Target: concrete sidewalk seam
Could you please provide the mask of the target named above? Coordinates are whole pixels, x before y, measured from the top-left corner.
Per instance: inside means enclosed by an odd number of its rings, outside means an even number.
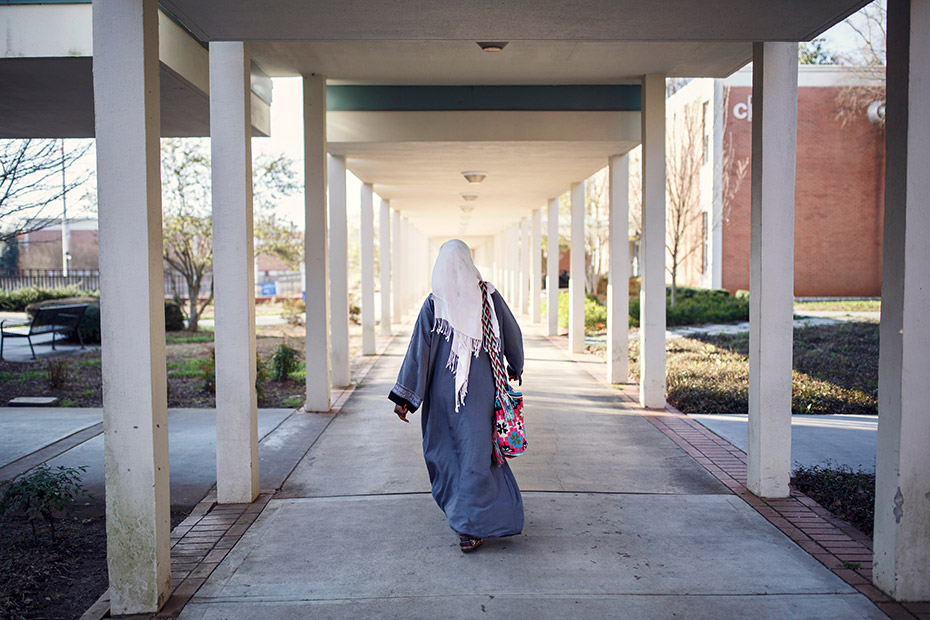
[[[103,422],[98,422],[74,432],[17,459],[0,468],[0,480],[13,480],[39,465],[50,460],[95,437],[103,432]]]

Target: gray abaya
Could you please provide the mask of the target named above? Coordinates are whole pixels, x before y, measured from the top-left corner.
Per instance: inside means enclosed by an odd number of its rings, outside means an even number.
[[[410,411],[421,410],[424,455],[435,501],[443,510],[452,529],[459,533],[482,538],[513,535],[521,532],[524,521],[522,497],[509,465],[495,466],[492,455],[492,436],[494,385],[489,357],[483,346],[477,358],[472,359],[465,402],[456,413],[454,375],[446,366],[452,343],[434,329],[434,307],[431,293],[421,308],[406,355],[390,397],[393,402],[407,403]],[[521,329],[500,294],[494,291],[492,297],[501,332],[501,349],[511,371],[521,377],[524,363]]]

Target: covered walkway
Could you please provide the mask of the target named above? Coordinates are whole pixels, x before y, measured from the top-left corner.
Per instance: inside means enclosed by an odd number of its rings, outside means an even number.
[[[879,618],[885,616],[863,595],[848,585],[774,526],[649,421],[630,396],[602,384],[525,320],[527,359],[525,387],[530,451],[511,463],[524,494],[528,520],[522,536],[489,541],[475,554],[464,555],[431,497],[417,426],[399,423],[386,400],[410,333],[400,332],[252,526],[205,580],[198,579],[177,588],[183,593],[202,583],[179,617],[186,619],[404,617],[477,617],[483,612],[533,618],[602,617],[678,617]]]

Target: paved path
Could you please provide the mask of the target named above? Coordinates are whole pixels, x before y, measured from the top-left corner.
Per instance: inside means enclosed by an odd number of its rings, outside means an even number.
[[[406,333],[396,339],[255,522],[185,607],[180,618],[191,620],[274,618],[478,618],[485,613],[518,618],[814,618],[823,619],[882,618],[881,612],[732,493],[613,390],[599,383],[542,336],[527,334],[526,392],[530,451],[512,463],[524,495],[527,517],[523,535],[489,541],[477,552],[465,556],[429,494],[417,423],[400,424],[386,399],[406,346]]]
[[[102,514],[105,498],[102,408],[16,408],[0,407],[0,480],[14,478],[45,461],[51,466],[88,467],[81,479],[94,497],[82,507],[82,514]],[[171,504],[173,509],[188,510],[200,501],[216,482],[216,444],[215,409],[169,409],[169,461]],[[261,489],[275,490],[279,487],[295,465],[333,417],[329,414],[306,414],[287,409],[259,409],[258,423]]]
[[[874,472],[877,443],[877,416],[855,415],[793,415],[791,419],[792,425],[792,435],[791,458],[793,466],[799,464],[804,466],[821,465],[828,461],[834,464],[847,466],[855,470],[861,467],[863,471]],[[718,435],[746,452],[748,441],[747,414],[689,414],[695,419]]]

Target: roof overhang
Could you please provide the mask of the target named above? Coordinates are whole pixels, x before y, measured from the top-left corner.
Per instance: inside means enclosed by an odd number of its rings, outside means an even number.
[[[69,4],[19,4],[0,6],[0,37],[5,43],[0,59],[0,80],[3,95],[0,99],[0,138],[85,138],[94,136],[92,9],[91,3]],[[163,12],[159,12],[160,100],[162,135],[166,137],[209,136],[209,59],[207,49]],[[270,129],[270,97],[252,92],[252,131],[255,136],[269,135]]]

